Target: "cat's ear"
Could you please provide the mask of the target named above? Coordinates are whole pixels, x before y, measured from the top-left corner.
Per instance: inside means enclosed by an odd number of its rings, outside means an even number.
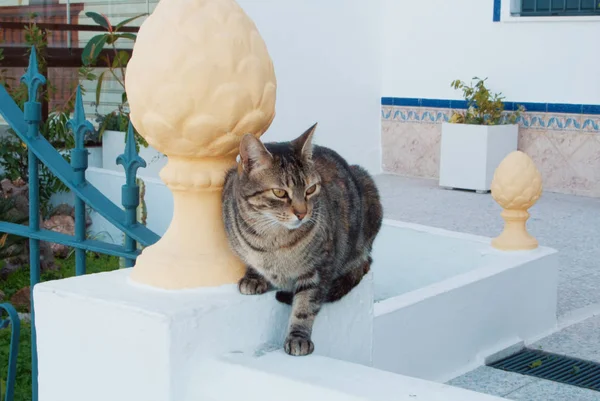
[[[291,142],[301,156],[307,159],[311,159],[313,151],[312,139],[318,123],[316,123],[304,132],[301,136]]]
[[[245,134],[240,143],[240,150],[239,148],[241,162],[243,170],[247,172],[255,171],[270,166],[273,159],[272,156],[264,146],[260,140],[251,134]]]

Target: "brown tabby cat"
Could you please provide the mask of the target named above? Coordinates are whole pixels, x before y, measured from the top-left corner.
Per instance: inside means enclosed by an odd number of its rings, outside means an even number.
[[[264,144],[249,133],[241,140],[239,165],[227,173],[223,194],[223,216],[230,247],[247,265],[246,275],[239,282],[240,293],[249,295],[262,294],[274,287],[280,290],[275,294],[278,301],[293,305],[284,350],[291,355],[309,355],[314,349],[311,334],[314,321],[323,303],[337,301],[353,289],[370,269],[372,244],[382,225],[382,208],[377,188],[369,174],[361,167],[349,164],[332,149],[311,145],[316,123],[298,138],[290,142]]]

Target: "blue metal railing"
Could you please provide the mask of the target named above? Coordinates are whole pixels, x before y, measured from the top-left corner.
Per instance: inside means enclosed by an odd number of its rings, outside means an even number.
[[[18,350],[20,333],[20,322],[18,314],[12,305],[4,303],[0,305],[0,312],[5,311],[8,315],[8,319],[2,319],[0,314],[0,329],[6,329],[10,323],[11,327],[11,332],[8,368],[8,375],[6,381],[5,396],[4,401],[12,401],[14,396],[14,390],[16,378],[16,374]],[[0,389],[0,398],[2,393],[1,388]]]
[[[85,118],[80,87],[77,91],[74,116],[67,124],[75,135],[75,146],[71,153],[71,164],[40,134],[41,106],[37,99],[39,88],[46,83],[44,76],[39,73],[36,52],[32,47],[27,71],[21,79],[28,87],[28,99],[22,111],[10,96],[4,87],[0,85],[0,113],[28,149],[29,187],[29,226],[0,221],[0,232],[29,238],[30,261],[32,373],[32,400],[37,401],[37,355],[33,291],[34,286],[40,281],[40,240],[75,247],[76,261],[76,275],[86,274],[86,250],[126,258],[126,267],[131,267],[139,254],[137,243],[147,246],[156,242],[161,237],[136,221],[136,209],[139,204],[139,188],[135,182],[138,168],[147,166],[145,162],[137,153],[132,125],[127,133],[125,151],[116,161],[125,168],[126,182],[122,187],[122,201],[123,209],[116,205],[86,180],[85,173],[88,166],[88,153],[84,146],[85,134],[93,131],[93,126]],[[71,236],[40,228],[39,213],[40,206],[39,191],[39,162],[47,166],[49,170],[65,184],[75,195],[75,235]],[[124,233],[126,240],[124,246],[86,239],[86,221],[85,210],[86,204]],[[12,325],[11,350],[8,373],[6,401],[12,401],[12,390],[14,386],[19,328],[18,316],[10,304],[1,304],[2,308],[8,312]]]

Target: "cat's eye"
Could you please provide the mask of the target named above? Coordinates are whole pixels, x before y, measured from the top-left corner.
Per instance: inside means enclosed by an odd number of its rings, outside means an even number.
[[[309,195],[313,194],[316,190],[317,188],[316,184],[314,185],[313,185],[306,190],[306,194]]]
[[[279,189],[273,189],[272,191],[275,196],[279,198],[283,198],[286,197],[287,194],[285,190]]]

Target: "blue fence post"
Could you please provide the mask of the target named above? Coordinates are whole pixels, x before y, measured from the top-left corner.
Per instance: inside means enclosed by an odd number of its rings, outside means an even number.
[[[116,162],[124,167],[126,179],[126,183],[122,187],[122,205],[124,206],[126,215],[126,225],[130,227],[137,224],[136,215],[136,210],[139,204],[139,187],[136,182],[136,178],[137,170],[141,167],[146,167],[146,163],[138,154],[136,149],[134,131],[133,126],[130,121],[126,138],[126,143],[124,153],[117,157]],[[125,233],[125,250],[129,252],[135,251],[137,246],[135,240]],[[134,263],[134,259],[125,259],[125,267],[132,267]]]
[[[17,371],[17,361],[19,349],[20,329],[20,320],[17,312],[11,304],[7,303],[0,304],[0,312],[3,310],[8,313],[8,319],[2,319],[0,314],[0,330],[7,328],[9,323],[11,326],[11,335],[9,357],[8,373],[7,375],[5,391],[5,401],[12,401],[14,398],[14,389]]]
[[[73,132],[75,139],[75,146],[71,153],[71,165],[74,172],[75,185],[80,187],[86,185],[85,173],[88,167],[88,152],[85,148],[85,137],[86,133],[91,133],[94,129],[91,123],[86,120],[81,93],[81,86],[77,87],[74,117],[68,121],[67,125]],[[86,238],[86,218],[85,203],[80,197],[75,196],[75,237],[76,241],[83,242]],[[86,251],[82,248],[76,248],[75,252],[76,260],[76,275],[83,275],[86,271]]]
[[[39,73],[35,47],[32,46],[28,69],[21,79],[28,87],[28,100],[24,106],[24,118],[28,125],[27,132],[29,139],[38,138],[41,119],[41,103],[37,101],[39,87],[46,83],[45,77]],[[32,401],[38,401],[38,377],[37,354],[33,289],[40,279],[40,260],[39,239],[29,238],[30,254],[30,303],[31,321],[32,371]],[[39,161],[33,150],[29,147],[28,152],[29,215],[29,230],[35,232],[40,230],[39,175]]]

